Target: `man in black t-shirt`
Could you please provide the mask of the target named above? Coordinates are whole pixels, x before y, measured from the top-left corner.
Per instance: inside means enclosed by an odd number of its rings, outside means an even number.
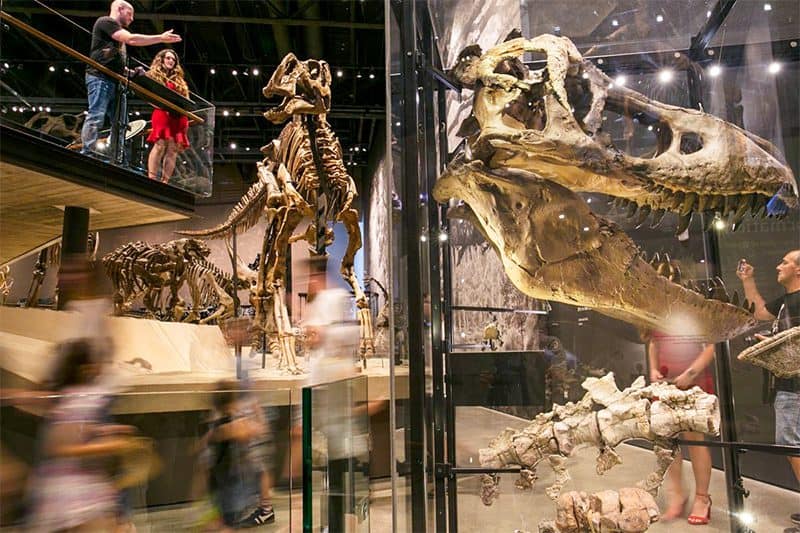
[[[775,320],[778,332],[800,325],[800,249],[788,252],[777,266],[777,281],[785,288],[785,294],[781,297],[766,303],[757,288],[753,276],[754,270],[743,258],[736,273],[742,282],[746,298],[755,303],[754,317],[760,320]],[[774,406],[776,418],[776,444],[791,446],[800,446],[800,377],[786,379],[776,378],[775,383],[776,394]],[[787,456],[796,477],[800,483],[800,456]],[[791,519],[800,527],[800,513],[793,513]]]
[[[127,50],[126,46],[146,46],[161,43],[177,43],[182,39],[170,30],[157,35],[146,35],[130,33],[126,28],[134,21],[134,10],[131,4],[124,0],[114,0],[111,4],[109,15],[97,19],[93,27],[90,57],[96,62],[121,75],[126,75]],[[84,154],[97,149],[98,134],[107,117],[112,126],[112,132],[121,125],[115,123],[116,117],[126,117],[125,108],[115,113],[117,107],[117,98],[118,92],[116,82],[92,66],[88,66],[85,77],[88,96],[88,110],[81,134]]]

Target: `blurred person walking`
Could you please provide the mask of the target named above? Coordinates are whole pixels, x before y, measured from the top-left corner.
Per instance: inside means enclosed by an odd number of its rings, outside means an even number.
[[[58,360],[48,387],[59,395],[50,412],[46,416],[38,447],[39,462],[33,473],[29,493],[31,513],[29,523],[32,531],[118,531],[119,485],[128,486],[127,481],[114,480],[109,472],[110,461],[142,452],[143,440],[129,437],[134,431],[132,427],[104,423],[111,398],[101,380],[110,354],[98,350],[97,345],[84,338],[64,342],[59,348]]]

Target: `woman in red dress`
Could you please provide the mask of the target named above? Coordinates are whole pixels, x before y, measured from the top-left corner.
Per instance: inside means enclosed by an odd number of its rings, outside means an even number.
[[[670,382],[683,391],[697,385],[706,393],[714,394],[714,380],[709,366],[714,357],[714,346],[710,344],[703,344],[692,338],[666,334],[662,332],[652,331],[649,337],[648,352],[651,382],[664,381]],[[687,446],[695,483],[695,491],[688,523],[692,525],[704,525],[709,522],[711,513],[711,499],[709,495],[709,488],[712,465],[710,449],[703,446]],[[666,475],[668,507],[662,516],[663,520],[671,520],[682,516],[687,498],[683,491],[682,474],[683,459],[680,450]],[[703,434],[695,432],[683,432],[680,436],[685,440],[703,440]]]
[[[151,124],[152,130],[146,141],[153,144],[148,160],[148,178],[157,179],[160,172],[162,182],[167,183],[172,175],[174,170],[178,152],[190,146],[187,135],[188,127],[188,117],[157,108],[152,113]],[[164,85],[168,88],[184,96],[188,96],[189,92],[188,87],[183,77],[183,70],[179,64],[177,55],[172,49],[164,49],[156,55],[146,75]]]

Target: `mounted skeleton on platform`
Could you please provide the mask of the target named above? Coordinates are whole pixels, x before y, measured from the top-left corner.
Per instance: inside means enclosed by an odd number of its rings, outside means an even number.
[[[277,125],[291,118],[277,139],[261,149],[265,157],[257,166],[258,180],[234,208],[224,223],[209,230],[178,232],[184,235],[231,239],[234,233],[242,233],[253,227],[263,217],[267,221],[257,271],[257,282],[251,290],[251,302],[255,310],[254,335],[268,334],[279,346],[281,366],[293,373],[300,373],[296,360],[294,334],[285,304],[286,270],[290,244],[298,240],[308,240],[315,255],[325,255],[325,248],[333,241],[333,233],[328,224],[342,221],[348,233],[348,243],[341,265],[341,273],[354,292],[361,330],[360,355],[363,361],[374,353],[371,316],[368,301],[356,277],[353,264],[355,253],[361,248],[361,236],[358,224],[358,212],[352,205],[357,194],[353,179],[346,171],[339,142],[326,119],[330,106],[330,70],[327,62],[315,60],[300,61],[290,53],[283,60],[262,92],[266,97],[279,96],[284,98],[282,103],[263,115]],[[304,234],[292,235],[304,218],[312,219]]]

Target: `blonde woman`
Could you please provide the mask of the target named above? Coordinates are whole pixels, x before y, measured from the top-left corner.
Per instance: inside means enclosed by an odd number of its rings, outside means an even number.
[[[173,174],[178,152],[190,146],[187,135],[188,127],[188,117],[157,108],[152,112],[151,123],[152,130],[146,141],[153,144],[148,160],[148,178],[157,179],[160,173],[162,183],[167,183]],[[183,70],[180,66],[176,52],[171,49],[164,49],[156,55],[146,75],[170,89],[184,96],[188,96],[189,92],[188,87],[183,77]]]

